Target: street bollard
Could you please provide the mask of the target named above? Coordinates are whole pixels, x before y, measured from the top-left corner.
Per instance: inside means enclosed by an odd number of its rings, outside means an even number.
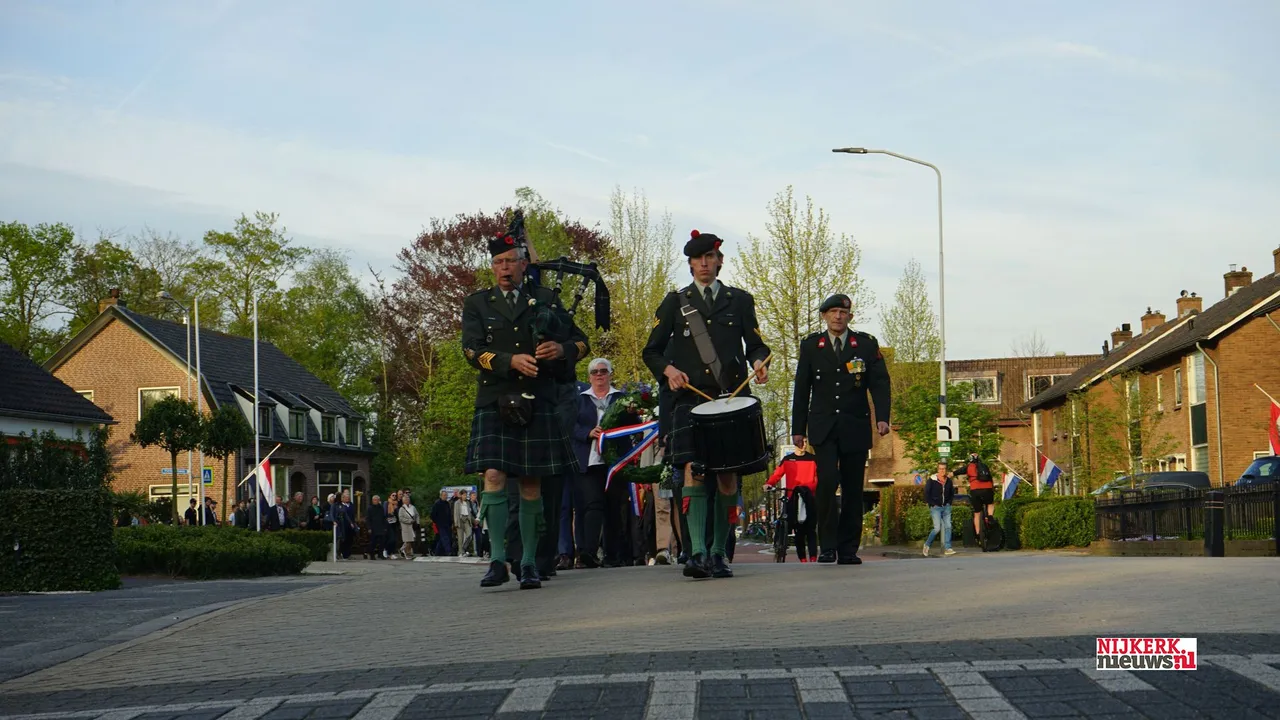
[[[1224,539],[1225,493],[1220,490],[1210,490],[1205,493],[1204,500],[1204,509],[1205,513],[1204,524],[1205,537],[1204,542],[1204,557],[1224,557],[1225,553]]]

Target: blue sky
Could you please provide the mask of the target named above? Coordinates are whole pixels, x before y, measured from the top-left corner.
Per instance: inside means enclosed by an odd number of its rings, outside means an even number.
[[[430,218],[500,206],[522,185],[532,186],[572,216],[606,225],[612,187],[642,188],[654,208],[674,214],[677,248],[693,226],[728,238],[730,247],[764,231],[767,203],[789,183],[830,212],[834,229],[854,236],[864,249],[864,274],[883,305],[890,301],[904,262],[916,256],[936,289],[936,195],[932,172],[891,158],[832,155],[832,146],[881,147],[934,162],[944,170],[948,357],[1006,356],[1014,339],[1038,329],[1052,349],[1094,353],[1114,326],[1137,321],[1148,305],[1170,314],[1182,288],[1217,301],[1229,262],[1267,274],[1274,248],[1280,160],[1280,4],[1266,0],[1210,2],[649,2],[373,2],[242,0],[190,2],[0,0],[0,217],[28,222],[67,221],[93,237],[99,227],[135,232],[145,225],[193,238],[256,210],[276,211],[299,242],[347,249],[354,265],[384,269]],[[878,309],[860,327],[879,333]]]

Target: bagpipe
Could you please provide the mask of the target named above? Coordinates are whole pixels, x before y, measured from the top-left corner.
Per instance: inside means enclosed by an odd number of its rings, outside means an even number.
[[[531,260],[525,272],[524,282],[534,287],[545,286],[543,273],[555,273],[554,283],[550,287],[572,320],[585,296],[589,285],[594,285],[594,305],[595,325],[602,330],[610,330],[610,295],[596,263],[584,263],[571,260],[563,256],[557,259],[544,261],[536,260],[527,236],[522,209],[516,209],[507,233],[515,239],[516,246],[524,249],[526,255]],[[536,314],[536,332],[540,337],[557,338],[568,330],[553,314],[549,307]],[[565,281],[567,276],[576,276],[581,278],[571,305],[565,305],[561,297]]]

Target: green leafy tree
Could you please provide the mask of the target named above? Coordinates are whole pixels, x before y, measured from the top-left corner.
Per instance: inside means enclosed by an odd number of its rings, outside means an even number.
[[[1153,383],[1142,384],[1140,373],[1130,372],[1110,376],[1091,389],[1069,393],[1067,405],[1059,412],[1065,413],[1071,444],[1070,480],[1076,492],[1089,492],[1120,476],[1158,469],[1158,460],[1169,454],[1177,445],[1176,439],[1171,433],[1161,430],[1163,416],[1156,398]]]
[[[16,222],[0,223],[0,339],[32,358],[40,360],[53,353],[61,337],[47,326],[52,318],[64,312],[59,303],[67,291],[75,246],[75,233],[71,227],[63,223],[29,226]]]
[[[157,272],[139,264],[131,249],[107,235],[102,235],[93,245],[79,245],[75,248],[69,282],[64,296],[60,301],[71,315],[67,327],[68,334],[73,335],[81,330],[99,314],[99,303],[114,289],[119,289],[121,300],[126,301],[130,309],[153,316],[162,303],[155,297],[162,288]]]
[[[426,407],[419,460],[420,464],[456,475],[461,474],[465,461],[465,452],[469,437],[476,393],[476,371],[466,363],[459,338],[439,343],[432,347],[431,375],[423,389]]]
[[[652,326],[653,315],[667,293],[675,287],[674,225],[670,213],[665,213],[655,221],[651,218],[648,200],[641,191],[635,191],[629,199],[618,186],[610,198],[612,250],[603,264],[611,293],[612,326],[609,336],[610,349],[613,355],[614,375],[618,382],[637,381],[652,381],[652,374],[642,362],[642,351]]]
[[[204,423],[194,404],[174,396],[169,396],[152,405],[139,420],[130,440],[144,447],[159,446],[171,455],[171,497],[176,501],[178,488],[177,459],[179,453],[194,450],[200,446],[204,436]],[[175,501],[172,507],[172,521],[175,527],[178,523],[178,509]]]
[[[909,387],[895,397],[893,416],[899,424],[897,431],[905,446],[904,455],[913,461],[917,469],[927,470],[935,467],[940,459],[936,434],[936,423],[938,404],[936,389],[926,382]],[[951,443],[951,460],[959,461],[975,453],[990,465],[994,464],[1004,440],[998,431],[996,412],[979,404],[962,399],[972,390],[968,383],[958,383],[952,386],[948,396],[948,415],[960,419],[960,438]]]
[[[264,304],[278,303],[280,296],[279,283],[307,257],[309,250],[292,245],[292,238],[286,237],[286,228],[278,226],[278,214],[258,212],[251,219],[244,215],[237,219],[231,232],[209,231],[204,236],[205,251],[209,254],[192,265],[202,279],[203,285],[217,295],[230,313],[228,329],[232,334],[247,336],[252,334],[253,305],[255,292],[259,297],[260,326]]]
[[[222,497],[222,505],[225,521],[229,506],[228,501],[229,486],[235,481],[229,474],[229,457],[235,452],[253,442],[253,430],[237,405],[221,405],[204,422],[204,430],[201,445],[204,454],[223,461],[224,479]]]
[[[931,379],[937,381],[937,368],[929,364],[937,362],[941,349],[938,318],[930,302],[927,284],[920,264],[912,258],[906,266],[895,293],[894,303],[881,318],[883,345],[893,350],[890,371],[892,391],[895,396],[913,386]]]
[[[272,318],[270,334],[264,336],[288,355],[365,411],[375,405],[374,377],[378,371],[378,334],[372,301],[350,271],[345,253],[326,249],[312,252],[304,269],[293,276],[293,286],[286,292],[278,305],[270,310]]]

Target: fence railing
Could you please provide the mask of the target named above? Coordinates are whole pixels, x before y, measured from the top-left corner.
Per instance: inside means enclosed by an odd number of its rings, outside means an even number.
[[[1207,490],[1188,490],[1129,491],[1118,497],[1098,499],[1095,504],[1096,538],[1107,540],[1199,540],[1205,537],[1205,502]],[[1223,495],[1223,540],[1275,540],[1280,553],[1280,482],[1244,487],[1230,487],[1213,489]]]

